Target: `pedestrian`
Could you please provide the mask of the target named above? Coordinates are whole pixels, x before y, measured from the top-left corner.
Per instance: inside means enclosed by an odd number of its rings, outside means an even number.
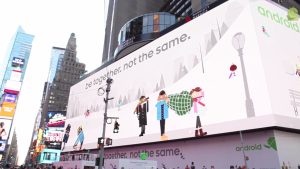
[[[191,162],[191,168],[189,169],[195,169],[195,167],[194,162]]]

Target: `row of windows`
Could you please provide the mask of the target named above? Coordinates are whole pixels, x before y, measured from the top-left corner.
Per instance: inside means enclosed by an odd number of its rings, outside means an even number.
[[[64,62],[64,65],[75,66],[73,67],[80,68],[84,68],[84,64],[73,62],[68,62],[69,59],[65,59],[68,60]]]
[[[146,14],[133,19],[125,24],[121,29],[119,33],[118,38],[119,45],[121,44],[125,41],[140,35],[148,33],[159,32],[174,24],[176,20],[175,16],[165,12],[160,12],[156,13]]]

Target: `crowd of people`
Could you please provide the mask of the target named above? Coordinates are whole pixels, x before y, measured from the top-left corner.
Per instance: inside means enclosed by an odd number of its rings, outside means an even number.
[[[31,165],[27,165],[27,164],[19,166],[11,166],[8,164],[7,164],[3,167],[0,168],[3,169],[63,169],[63,167],[62,166],[58,167],[55,166],[51,164],[45,164]]]

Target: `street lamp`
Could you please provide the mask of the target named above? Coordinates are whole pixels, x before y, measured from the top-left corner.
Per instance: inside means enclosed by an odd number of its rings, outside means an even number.
[[[98,140],[98,144],[100,144],[99,157],[99,169],[102,168],[104,160],[104,143],[105,143],[103,139],[105,139],[106,123],[111,124],[106,121],[109,119],[118,119],[118,117],[108,117],[107,115],[108,101],[113,99],[114,98],[109,98],[109,94],[111,86],[112,82],[113,84],[113,79],[112,79],[108,77],[106,81],[107,84],[106,89],[103,89],[102,87],[98,89],[98,95],[100,96],[104,94],[106,91],[106,97],[104,98],[105,106],[104,117],[103,121],[103,125],[102,138],[99,138]]]
[[[254,117],[255,115],[255,113],[253,103],[251,98],[250,97],[249,89],[247,80],[245,67],[243,57],[243,50],[245,42],[245,37],[243,33],[239,32],[234,35],[232,39],[232,43],[233,47],[237,50],[240,57],[242,71],[243,77],[244,86],[246,97],[246,109],[247,117]]]

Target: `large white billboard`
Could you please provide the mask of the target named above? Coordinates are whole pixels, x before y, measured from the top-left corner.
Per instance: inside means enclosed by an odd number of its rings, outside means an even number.
[[[274,92],[270,86],[274,83],[282,84],[282,90],[292,89],[298,91],[300,90],[300,77],[270,80],[267,76],[278,76],[266,71],[272,63],[263,61],[264,53],[260,51],[265,47],[257,42],[262,38],[257,35],[257,22],[253,13],[260,13],[255,7],[259,6],[260,2],[251,3],[247,1],[232,0],[223,4],[150,43],[120,60],[97,72],[73,86],[70,91],[66,124],[70,124],[71,127],[64,151],[70,151],[80,149],[97,148],[97,138],[102,136],[102,131],[105,95],[98,96],[98,88],[106,88],[106,80],[108,76],[112,78],[113,82],[109,96],[115,99],[108,101],[108,117],[119,117],[120,128],[119,133],[113,133],[114,121],[106,129],[106,136],[113,139],[113,146],[161,141],[198,136],[202,136],[245,129],[265,127],[274,125],[274,119],[267,116],[279,113],[274,108],[274,101],[270,97],[270,92]],[[294,109],[289,108],[291,99],[284,97],[284,112],[278,114],[291,117],[295,117]],[[294,45],[293,50],[289,56],[296,55],[298,46]],[[279,62],[282,57],[274,53],[273,59]],[[300,42],[297,32],[293,31],[295,40]],[[272,48],[266,48],[262,50],[275,50]],[[277,10],[283,9],[270,5]],[[286,34],[283,29],[280,34]],[[289,84],[293,88],[286,88]],[[140,101],[141,96],[146,96]]]
[[[300,47],[300,21],[290,21],[287,17],[287,9],[282,9],[282,7],[276,6],[276,3],[270,3],[263,1],[259,1],[252,4],[251,7],[255,25],[256,34],[260,48],[261,57],[261,61],[264,68],[264,72],[260,72],[264,75],[267,84],[267,88],[272,109],[272,112],[276,114],[293,117],[299,117],[300,107],[300,54],[299,45]]]

